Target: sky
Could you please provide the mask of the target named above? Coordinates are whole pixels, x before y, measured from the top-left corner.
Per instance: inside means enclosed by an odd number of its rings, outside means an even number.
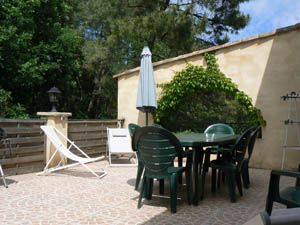
[[[278,28],[284,27],[298,23],[300,23],[300,0],[254,0],[241,4],[240,7],[241,11],[250,15],[251,18],[249,24],[242,30],[240,30],[238,34],[229,34],[230,41],[233,41],[257,35],[263,33],[272,31]]]

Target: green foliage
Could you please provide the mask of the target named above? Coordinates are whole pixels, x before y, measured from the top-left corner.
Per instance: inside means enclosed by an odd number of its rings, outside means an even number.
[[[12,102],[11,93],[6,91],[5,90],[0,88],[0,117],[7,118],[19,118],[24,119],[29,118],[29,115],[25,112],[25,108],[21,105],[19,103],[14,105]]]
[[[24,106],[31,116],[35,116],[37,111],[46,111],[50,109],[50,105],[48,101],[47,91],[53,86],[57,86],[63,93],[63,100],[59,108],[61,110],[71,111],[76,115],[78,111],[84,110],[77,105],[78,100],[84,98],[79,91],[79,87],[82,80],[81,68],[82,60],[80,48],[82,44],[82,37],[71,26],[70,15],[72,13],[67,1],[53,0],[49,1],[45,0],[30,0],[32,1],[21,0],[17,1],[11,0],[1,1],[0,9],[0,86],[10,93],[11,100],[16,107],[12,110],[16,112],[21,112]],[[11,115],[15,117],[19,114],[12,113]]]
[[[54,85],[62,91],[62,99],[58,107],[60,111],[71,111],[74,118],[115,118],[117,105],[117,81],[111,76],[122,70],[134,67],[139,65],[140,54],[143,46],[148,45],[153,53],[153,61],[159,60],[175,56],[227,41],[227,33],[237,31],[246,26],[250,17],[239,12],[239,4],[249,0],[204,0],[189,1],[139,0],[120,1],[116,0],[70,0],[0,0],[0,86],[10,94],[10,102],[14,112],[5,115],[17,116],[25,110],[31,117],[36,116],[36,111],[48,111],[51,107],[48,101],[47,91]]]
[[[265,125],[265,122],[261,114],[260,110],[253,106],[250,98],[243,92],[238,90],[237,86],[219,70],[215,56],[210,54],[205,54],[204,57],[207,67],[188,65],[184,70],[177,72],[171,82],[162,85],[162,93],[158,103],[158,108],[155,114],[155,121],[161,124],[165,127],[173,131],[182,131],[187,130],[198,131],[202,131],[210,124],[220,122],[224,122],[236,124],[247,122],[247,126],[256,125]]]
[[[116,115],[117,89],[116,81],[112,79],[112,75],[124,70],[138,66],[140,62],[140,54],[145,44],[151,49],[153,62],[187,53],[198,49],[228,41],[226,33],[231,32],[235,32],[244,27],[248,24],[249,17],[239,11],[239,4],[248,0],[231,0],[223,1],[209,0],[189,1],[137,0],[122,1],[118,0],[77,0],[73,5],[76,9],[76,14],[74,17],[74,23],[84,35],[85,39],[83,48],[85,75],[89,76],[93,82],[90,86],[91,93],[87,112],[90,117],[97,117],[100,113],[104,116],[109,116]]]
[[[151,49],[153,56],[153,61],[159,60],[176,56],[196,50],[200,48],[223,43],[228,41],[227,33],[233,33],[245,27],[249,20],[249,15],[246,15],[239,11],[239,5],[250,0],[229,0],[223,1],[217,0],[198,0],[194,1],[134,0],[127,1],[111,0],[77,0],[77,5],[78,9],[75,19],[77,26],[85,33],[86,37],[91,39],[99,50],[95,56],[95,51],[87,46],[94,59],[97,54],[98,62],[108,65],[113,65],[113,70],[122,70],[127,68],[131,68],[139,64],[139,57],[143,46],[147,45]]]

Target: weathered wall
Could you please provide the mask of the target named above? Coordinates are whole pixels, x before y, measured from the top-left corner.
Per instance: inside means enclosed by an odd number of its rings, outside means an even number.
[[[263,115],[267,122],[267,126],[263,130],[263,138],[257,140],[252,160],[252,166],[262,168],[280,168],[282,157],[282,147],[285,130],[282,120],[287,119],[289,102],[281,100],[280,96],[284,95],[293,91],[300,92],[300,26],[296,24],[293,28],[282,29],[272,33],[266,34],[236,43],[230,43],[223,46],[215,47],[204,51],[200,51],[155,63],[154,66],[154,73],[156,84],[167,82],[174,76],[174,72],[179,71],[185,68],[187,62],[197,65],[203,65],[202,53],[211,51],[215,52],[220,69],[238,85],[239,89],[248,94],[252,99],[254,104],[261,109]],[[141,125],[145,125],[145,115],[135,109],[138,81],[138,76],[139,70],[137,68],[115,76],[118,78],[118,118],[125,118],[125,128],[128,123],[137,123]],[[300,160],[300,151],[288,151],[285,163],[285,168],[296,168]],[[294,124],[289,133],[291,145],[296,143],[296,130]],[[156,89],[159,97],[160,90]]]

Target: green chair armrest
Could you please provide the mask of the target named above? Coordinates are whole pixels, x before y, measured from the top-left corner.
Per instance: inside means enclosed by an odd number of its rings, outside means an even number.
[[[184,171],[186,169],[183,167],[170,167],[167,169],[167,173],[171,174],[174,173],[180,173]]]
[[[272,170],[271,173],[273,175],[282,176],[286,176],[291,177],[300,178],[300,172],[291,171],[277,170]]]
[[[232,148],[228,148],[220,147],[222,148],[218,148],[217,151],[219,153],[232,153],[233,151],[233,149]]]
[[[211,147],[207,147],[206,150],[208,150],[212,153],[216,153],[218,150],[219,149],[218,146],[209,146]]]

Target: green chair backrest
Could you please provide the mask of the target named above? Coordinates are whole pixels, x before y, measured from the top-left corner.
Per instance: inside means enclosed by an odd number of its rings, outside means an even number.
[[[140,128],[140,126],[136,124],[132,123],[131,122],[128,126],[129,132],[131,137],[133,137],[134,134],[136,130]]]
[[[235,161],[237,164],[237,168],[240,170],[243,163],[248,146],[250,140],[250,136],[254,128],[252,127],[242,133],[235,143],[233,149],[234,147],[234,157]]]
[[[233,128],[226,124],[220,123],[216,123],[218,124],[213,124],[206,128],[204,132],[205,133],[209,133],[226,134],[234,134],[234,132]]]
[[[167,173],[168,168],[174,166],[174,160],[178,153],[181,149],[180,143],[176,137],[171,133],[165,129],[157,127],[149,126],[151,127],[143,127],[137,130],[134,135],[133,139],[133,143],[137,148],[140,155],[140,159],[143,163],[147,172],[153,174],[163,174]]]
[[[163,128],[160,124],[154,123],[150,126],[156,127]]]
[[[251,158],[255,143],[260,129],[260,126],[259,126],[255,128],[254,128],[252,132],[251,133],[249,142],[248,147],[248,160],[250,160],[250,158]]]
[[[129,123],[131,124],[128,124],[129,133],[131,137],[132,139],[134,135],[134,133],[141,127],[138,125],[133,123]],[[133,139],[131,145],[132,145],[132,149],[135,151],[137,151],[136,147],[133,143]]]

